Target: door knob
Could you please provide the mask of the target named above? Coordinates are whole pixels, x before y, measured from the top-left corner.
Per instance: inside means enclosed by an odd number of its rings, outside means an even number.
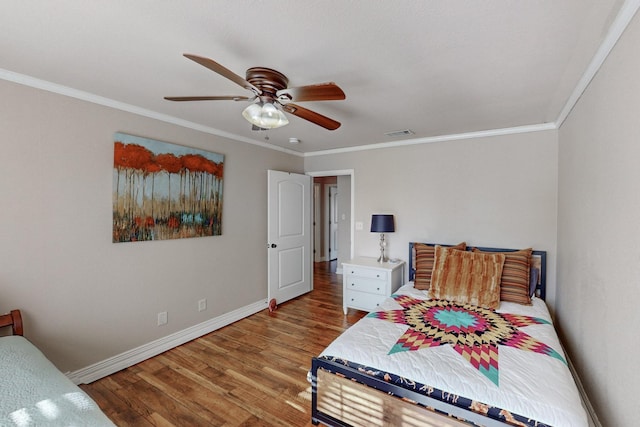
[[[272,248],[276,248],[277,246],[277,245],[272,243],[271,245],[270,243],[270,247]]]

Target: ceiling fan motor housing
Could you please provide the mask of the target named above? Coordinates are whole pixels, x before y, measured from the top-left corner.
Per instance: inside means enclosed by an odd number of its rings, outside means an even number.
[[[277,92],[288,87],[289,80],[284,74],[272,69],[261,67],[254,67],[248,69],[246,72],[246,80],[253,85],[261,90],[260,99],[264,102],[272,102],[277,99]]]

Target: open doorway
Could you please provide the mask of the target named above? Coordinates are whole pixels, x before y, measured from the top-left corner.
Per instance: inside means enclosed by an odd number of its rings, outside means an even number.
[[[314,189],[314,216],[313,221],[314,233],[314,262],[337,260],[338,244],[337,240],[339,225],[338,221],[339,215],[337,207],[339,203],[338,194],[337,176],[332,176],[314,177],[313,181]]]
[[[353,170],[347,170],[337,171],[315,172],[307,173],[313,177],[313,216],[312,220],[314,241],[313,245],[314,255],[314,262],[330,262],[337,274],[342,274],[342,263],[353,257],[353,222],[352,217],[353,205]]]

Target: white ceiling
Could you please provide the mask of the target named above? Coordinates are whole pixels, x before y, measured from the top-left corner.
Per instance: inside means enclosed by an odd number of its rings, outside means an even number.
[[[64,0],[48,1],[2,0],[0,8],[0,77],[200,129],[246,142],[271,145],[304,153],[374,144],[418,142],[445,136],[524,127],[553,127],[566,109],[590,66],[611,30],[620,25],[615,17],[633,2],[618,0],[402,0],[187,0]],[[339,129],[332,132],[291,115],[288,127],[257,133],[240,115],[247,103],[226,101],[176,103],[164,100],[163,96],[214,95],[252,95],[248,91],[183,56],[183,52],[209,57],[243,77],[247,67],[260,66],[276,69],[289,77],[291,87],[333,81],[347,93],[344,101],[305,102],[299,104],[343,123]],[[416,134],[400,139],[385,136],[385,132],[410,129]],[[289,137],[300,138],[300,145],[289,144]]]

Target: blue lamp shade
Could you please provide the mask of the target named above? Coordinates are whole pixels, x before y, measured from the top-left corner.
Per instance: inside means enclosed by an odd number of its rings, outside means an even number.
[[[395,231],[394,216],[390,214],[373,214],[371,221],[371,232],[386,233]]]

